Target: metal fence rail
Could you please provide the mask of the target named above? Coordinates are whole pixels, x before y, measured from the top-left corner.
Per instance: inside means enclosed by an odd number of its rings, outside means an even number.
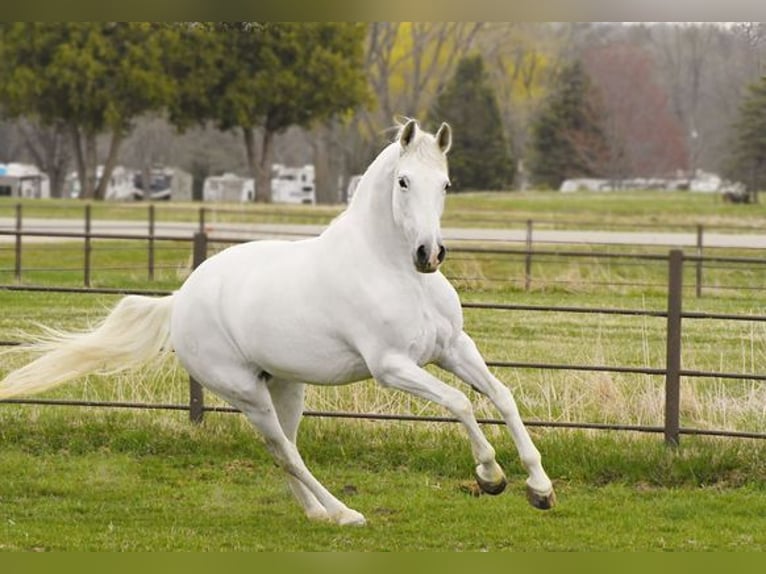
[[[572,256],[603,258],[631,258],[668,263],[667,308],[662,310],[532,305],[468,302],[463,303],[464,308],[496,312],[519,311],[599,314],[666,318],[666,363],[662,366],[581,365],[500,361],[488,361],[489,366],[499,368],[587,371],[644,374],[665,377],[665,419],[662,426],[646,426],[582,422],[526,421],[528,425],[564,428],[626,430],[644,432],[663,433],[666,444],[677,445],[682,434],[760,438],[766,438],[766,434],[731,431],[682,428],[680,424],[680,380],[684,377],[714,377],[724,379],[766,381],[766,374],[684,370],[681,365],[681,343],[682,321],[700,319],[766,322],[766,316],[721,313],[684,312],[682,307],[684,262],[699,265],[703,262],[733,263],[750,265],[766,264],[766,260],[756,258],[691,255],[685,255],[679,250],[672,250],[667,254],[627,254],[561,250],[541,252],[530,249],[484,248],[455,248],[455,252],[500,256],[519,255],[528,258],[541,255]],[[90,288],[90,238],[193,242],[193,267],[198,265],[206,258],[211,240],[207,233],[199,231],[192,237],[155,235],[142,237],[125,234],[92,234],[28,232],[18,229],[13,231],[0,230],[0,234],[10,234],[16,237],[16,270],[21,277],[21,243],[23,235],[84,239],[84,287],[60,287],[16,284],[0,285],[1,290],[125,295],[132,294],[159,296],[170,294],[168,290],[106,288]],[[202,386],[190,379],[188,404],[182,405],[28,399],[2,401],[7,403],[185,410],[192,421],[200,422],[206,412],[238,412],[230,407],[205,407]],[[437,422],[455,422],[452,418],[366,413],[309,412],[305,415],[386,420],[417,420]],[[498,419],[484,419],[485,424],[502,424]],[[14,341],[0,341],[0,345],[13,345]]]
[[[146,273],[150,281],[155,278],[157,242],[190,242],[189,234],[157,234],[157,207],[153,204],[146,206],[146,230],[145,234],[93,231],[95,205],[88,203],[83,206],[83,227],[81,232],[64,231],[53,228],[37,231],[24,229],[25,212],[32,206],[19,204],[13,205],[13,229],[0,229],[0,238],[9,236],[14,238],[14,279],[20,280],[23,270],[23,237],[81,240],[83,285],[90,286],[92,275],[92,253],[94,240],[132,240],[144,243],[147,255]],[[573,225],[565,220],[525,220],[506,218],[502,221],[504,229],[523,229],[523,238],[515,241],[522,246],[518,248],[475,246],[452,247],[450,251],[457,254],[464,253],[473,256],[482,254],[518,258],[524,268],[522,281],[525,289],[530,289],[534,280],[533,269],[535,262],[545,262],[555,258],[590,258],[605,260],[661,261],[666,257],[665,253],[622,253],[616,252],[561,249],[554,243],[539,240],[533,232],[538,229],[573,229]],[[695,235],[694,255],[686,255],[687,260],[695,262],[695,295],[700,298],[704,285],[704,270],[726,264],[759,266],[766,269],[766,258],[710,256],[711,247],[705,244],[706,230],[734,230],[738,232],[761,231],[757,227],[690,224],[673,227]],[[211,215],[231,216],[249,214],[248,210],[212,208],[204,205],[197,207],[174,207],[168,211],[197,212],[196,230],[205,234],[211,225]],[[655,231],[668,228],[660,225],[619,223],[610,225],[610,230],[640,229]],[[328,213],[305,212],[296,216],[309,221],[327,223]],[[230,228],[224,243],[237,243],[252,240],[252,236],[235,236],[236,228]],[[603,229],[603,224],[599,222],[578,221],[576,230]],[[742,286],[717,285],[716,289],[742,289]],[[279,216],[279,211],[272,213],[259,213],[260,217]],[[765,284],[745,288],[753,290],[766,290]],[[135,212],[144,208],[138,206],[129,206],[124,209]],[[602,243],[592,242],[590,246],[603,247]],[[486,239],[481,242],[489,245],[494,240]],[[486,222],[499,223],[490,217]],[[294,234],[288,231],[282,234],[288,236]],[[504,281],[490,278],[489,281]]]

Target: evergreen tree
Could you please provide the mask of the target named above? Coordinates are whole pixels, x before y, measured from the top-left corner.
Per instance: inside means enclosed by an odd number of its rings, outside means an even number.
[[[529,168],[537,185],[557,190],[564,179],[576,177],[592,177],[600,175],[601,168],[608,153],[604,135],[599,123],[597,111],[598,105],[597,96],[581,63],[577,61],[565,67],[559,75],[551,94],[532,127],[532,133]]]
[[[497,190],[507,188],[512,184],[515,167],[503,130],[499,110],[493,89],[485,72],[482,58],[478,55],[464,58],[459,62],[456,72],[444,91],[438,98],[429,115],[430,123],[437,125],[442,121],[448,122],[453,129],[453,141],[450,156],[450,177],[453,190]]]
[[[751,201],[757,201],[757,191],[766,188],[766,75],[750,86],[740,106],[738,118],[734,126],[734,135],[729,160],[726,169],[726,174],[730,179],[739,181],[745,184]]]

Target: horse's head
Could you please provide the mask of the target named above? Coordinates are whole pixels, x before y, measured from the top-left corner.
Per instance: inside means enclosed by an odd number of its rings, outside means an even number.
[[[415,120],[409,120],[399,131],[400,156],[394,173],[392,206],[394,221],[404,234],[404,238],[411,247],[412,258],[417,271],[428,274],[436,271],[445,258],[446,252],[441,236],[440,221],[444,206],[445,194],[449,187],[448,167],[446,155],[451,145],[451,130],[448,124],[442,123],[436,134],[432,135],[421,130]]]

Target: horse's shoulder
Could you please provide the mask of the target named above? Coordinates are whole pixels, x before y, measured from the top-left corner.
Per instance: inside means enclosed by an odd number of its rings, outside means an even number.
[[[428,276],[427,287],[427,299],[441,315],[452,320],[462,321],[462,308],[459,295],[454,287],[439,271]]]

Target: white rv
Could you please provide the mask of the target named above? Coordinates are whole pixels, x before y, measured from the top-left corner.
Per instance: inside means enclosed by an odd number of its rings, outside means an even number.
[[[34,165],[18,163],[10,163],[4,164],[0,163],[0,197],[31,198],[46,198],[50,197],[50,184],[48,176]]]
[[[220,176],[212,176],[205,179],[203,187],[203,201],[228,202],[250,202],[254,200],[255,196],[255,190],[254,179],[242,177],[232,173],[225,173]]]
[[[316,204],[315,184],[315,172],[313,164],[308,164],[301,167],[290,167],[275,163],[272,167],[272,177],[271,181],[272,193],[272,202],[278,203]]]
[[[133,200],[139,198],[143,194],[134,187],[134,172],[122,166],[115,166],[113,170],[105,192],[105,199],[112,200]],[[80,181],[76,170],[69,173],[66,179],[66,197],[79,198],[81,191]],[[102,177],[104,166],[100,164],[97,168],[96,176],[98,180]]]

